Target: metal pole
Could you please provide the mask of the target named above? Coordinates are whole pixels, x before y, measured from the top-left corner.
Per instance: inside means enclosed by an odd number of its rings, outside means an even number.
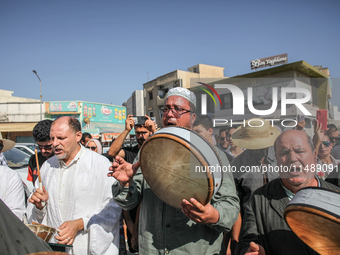
[[[37,70],[33,70],[33,71],[36,75],[38,78],[40,82],[40,121],[42,121],[42,87],[41,80],[36,71]]]

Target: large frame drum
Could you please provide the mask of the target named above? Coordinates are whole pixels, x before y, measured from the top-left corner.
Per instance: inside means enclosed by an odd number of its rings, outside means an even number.
[[[298,191],[285,209],[284,216],[287,223],[293,231],[300,239],[317,252],[323,255],[326,254],[340,254],[340,193],[326,189],[314,187],[307,187],[309,188],[304,188]]]
[[[150,187],[157,196],[166,203],[175,208],[181,208],[180,204],[183,199],[187,199],[194,198],[205,206],[210,201],[212,197],[218,190],[222,182],[222,171],[212,171],[208,166],[222,167],[221,161],[213,146],[198,134],[185,128],[179,127],[167,127],[158,131],[152,136],[144,142],[140,152],[140,158],[141,168],[144,178]],[[198,168],[202,170],[197,172]]]

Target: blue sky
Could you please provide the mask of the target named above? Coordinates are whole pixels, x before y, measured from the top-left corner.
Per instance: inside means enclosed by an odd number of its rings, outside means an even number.
[[[124,1],[112,0],[91,1],[87,0],[0,0],[0,88],[13,91],[15,96],[39,99],[40,92],[39,81],[32,70],[36,70],[42,81],[43,101],[57,101],[80,100],[120,105],[129,98],[134,90],[141,89],[146,81],[177,69],[184,70],[199,63],[225,67],[225,76],[233,76],[250,72],[250,60],[287,53],[289,62],[304,60],[310,64],[328,67],[333,78],[340,78],[340,35],[339,31],[340,19],[340,1],[303,1],[253,1],[199,0],[145,1],[129,0]],[[340,87],[333,88],[333,99],[340,95]],[[340,106],[339,100],[332,100],[335,104]]]

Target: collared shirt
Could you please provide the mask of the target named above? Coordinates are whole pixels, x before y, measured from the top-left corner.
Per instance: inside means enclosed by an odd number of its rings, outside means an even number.
[[[81,144],[81,147],[79,151],[73,160],[67,166],[63,160],[59,160],[60,169],[59,180],[60,180],[59,184],[59,188],[58,190],[60,207],[62,218],[63,220],[67,219],[66,214],[67,216],[67,210],[69,207],[69,198],[68,200],[69,194],[70,194],[73,187],[69,183],[74,183],[76,164],[81,157],[84,153],[85,147],[84,148]]]
[[[280,183],[283,188],[284,189],[286,194],[288,197],[289,201],[291,201],[295,194],[284,186],[282,181],[280,178]],[[321,187],[320,180],[319,178],[316,178],[318,182],[318,187]]]

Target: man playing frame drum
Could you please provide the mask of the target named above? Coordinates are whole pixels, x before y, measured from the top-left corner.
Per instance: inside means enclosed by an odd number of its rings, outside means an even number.
[[[339,188],[320,179],[315,174],[316,172],[312,170],[316,163],[316,152],[310,137],[305,132],[297,130],[288,130],[281,134],[276,140],[274,144],[277,162],[277,166],[280,167],[280,178],[273,180],[259,189],[257,189],[244,206],[244,214],[239,242],[236,248],[236,254],[248,254],[257,255],[280,254],[284,255],[291,254],[318,254],[310,248],[291,231],[284,218],[284,212],[285,208],[289,202],[300,189],[307,187],[320,187],[332,190],[339,190]]]
[[[139,239],[139,254],[166,254],[170,253],[179,254],[225,254],[225,249],[223,243],[223,231],[229,231],[236,220],[239,212],[239,206],[234,183],[231,173],[223,173],[223,181],[219,190],[212,198],[210,202],[204,206],[192,198],[188,200],[183,199],[180,210],[170,206],[161,200],[150,188],[143,178],[139,162],[133,165],[126,162],[118,156],[110,169],[108,176],[113,176],[119,181],[111,187],[114,199],[123,209],[128,210],[136,205],[143,195],[140,212]],[[175,126],[179,126],[191,128],[195,120],[196,116],[195,112],[196,100],[194,94],[186,89],[177,87],[170,90],[167,95],[165,101],[162,120],[164,127]]]

